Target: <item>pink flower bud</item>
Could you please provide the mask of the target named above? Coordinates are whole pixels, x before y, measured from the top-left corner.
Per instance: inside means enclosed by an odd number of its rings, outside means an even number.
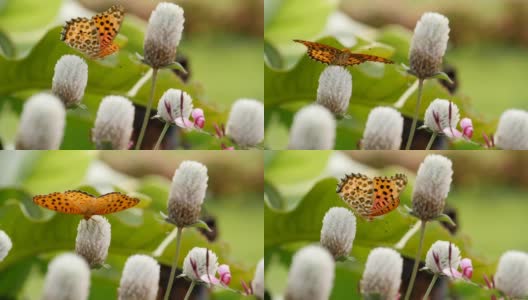
[[[460,123],[463,133],[464,136],[470,139],[472,137],[473,133],[473,129],[472,120],[468,118],[463,118]]]
[[[472,277],[473,271],[472,263],[471,259],[467,258],[465,258],[461,260],[460,264],[461,270],[462,268],[462,273],[464,277],[469,279]]]
[[[229,285],[229,284],[231,280],[231,276],[230,269],[228,265],[223,264],[218,267],[218,272],[220,276],[220,281],[225,285]]]

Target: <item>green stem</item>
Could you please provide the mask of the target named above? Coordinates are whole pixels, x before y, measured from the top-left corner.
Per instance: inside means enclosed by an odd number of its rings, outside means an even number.
[[[430,150],[431,147],[433,143],[437,136],[437,133],[435,132],[433,132],[429,141],[425,150]]]
[[[158,139],[155,145],[154,150],[158,150],[161,143],[167,131],[170,126],[170,123],[166,122]]]
[[[420,240],[418,248],[415,259],[412,273],[410,281],[405,296],[404,300],[409,300],[410,298],[416,277],[421,256],[425,233],[426,221],[422,220],[421,222],[420,233]]]
[[[140,150],[141,146],[150,117],[150,114],[153,102],[154,95],[158,69],[154,68],[153,69],[152,78],[152,82],[150,94],[150,98],[146,109],[140,133],[137,141],[136,144],[135,150]]]
[[[429,296],[430,292],[431,292],[434,285],[439,276],[437,275],[439,274],[435,273],[429,286],[423,298],[423,300],[427,300]]]
[[[189,287],[184,299],[184,300],[188,300],[196,284],[196,281],[193,280],[191,283],[190,287]]]
[[[177,231],[176,244],[176,251],[173,262],[169,279],[168,285],[165,293],[164,300],[168,300],[169,299],[171,290],[174,282],[177,266],[181,244],[182,235],[183,227],[182,228],[178,227]]]
[[[422,79],[418,79],[418,92],[416,105],[415,109],[415,113],[413,117],[413,120],[408,139],[407,141],[406,150],[410,150],[414,136],[417,124],[418,119],[418,115],[420,110],[421,101],[423,88],[423,84],[424,80]]]

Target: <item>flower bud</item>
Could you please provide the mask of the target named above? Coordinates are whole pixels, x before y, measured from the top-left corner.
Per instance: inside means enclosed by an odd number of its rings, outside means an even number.
[[[8,254],[12,247],[12,243],[10,238],[9,237],[4,231],[0,230],[0,262],[3,261]]]
[[[528,253],[517,251],[507,251],[500,257],[496,272],[494,277],[496,288],[504,293],[505,295],[514,299],[525,299],[528,295]]]
[[[81,220],[77,229],[76,245],[75,250],[77,254],[84,257],[92,268],[103,265],[108,254],[108,249],[110,245],[111,235],[111,228],[110,224],[106,218],[96,215],[87,220]]]
[[[455,245],[449,242],[445,241],[436,241],[430,248],[427,253],[425,263],[425,267],[435,274],[444,274],[444,270],[451,270],[449,269],[457,270],[461,260],[459,248]]]
[[[293,123],[290,130],[290,134],[289,149],[304,150],[326,150],[333,149],[335,143],[336,123],[334,116],[324,106],[313,104],[303,108],[296,113],[293,119]]]
[[[238,99],[232,106],[226,126],[226,135],[230,137],[236,144],[242,147],[253,147],[260,143],[264,138],[264,105],[259,101],[251,99]]]
[[[133,128],[134,114],[135,109],[131,102],[127,98],[119,96],[107,96],[102,101],[97,112],[94,128],[92,130],[92,138],[96,145],[97,149],[125,150],[129,148]]]
[[[264,300],[265,286],[265,281],[264,262],[264,258],[262,258],[258,263],[255,272],[254,277],[251,283],[252,285],[253,294],[260,300]]]
[[[400,113],[395,109],[388,107],[375,107],[369,114],[366,125],[361,144],[363,150],[399,150],[402,142],[403,124],[404,120]]]
[[[516,109],[511,109],[506,111],[501,115],[496,133],[495,134],[495,144],[500,148],[506,150],[528,150],[528,111]]]
[[[379,247],[374,249],[369,253],[360,285],[361,294],[365,296],[372,295],[377,295],[382,297],[378,299],[397,299],[401,282],[401,278],[403,267],[403,260],[399,253],[392,249]]]
[[[119,296],[118,297],[119,300],[155,300],[157,296],[159,283],[160,271],[160,267],[157,261],[149,256],[143,255],[133,255],[128,258],[123,269],[123,271],[118,292]]]
[[[58,61],[55,66],[53,79],[52,82],[52,90],[55,95],[60,98],[66,107],[73,107],[79,105],[84,95],[84,93],[88,79],[88,67],[84,60],[75,55],[63,55]]]
[[[214,252],[205,248],[194,247],[194,248],[190,250],[184,260],[182,273],[188,278],[194,281],[200,281],[204,275],[213,279],[218,269],[218,258]]]
[[[352,93],[352,77],[347,69],[339,66],[329,66],[320,74],[319,83],[317,91],[317,104],[324,106],[330,111],[336,115],[341,116],[346,114]]]
[[[356,217],[348,209],[340,207],[334,207],[327,211],[323,219],[323,223],[320,240],[322,246],[329,250],[335,258],[346,256],[350,253],[356,232]]]
[[[68,253],[60,255],[52,260],[49,264],[47,273],[44,282],[44,290],[42,296],[42,300],[84,300],[88,299],[90,280],[90,270],[88,265],[83,258],[75,254]]]

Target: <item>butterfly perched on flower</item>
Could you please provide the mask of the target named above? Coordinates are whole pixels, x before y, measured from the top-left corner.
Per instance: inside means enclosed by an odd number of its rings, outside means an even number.
[[[59,212],[67,214],[74,214],[83,215],[84,219],[88,220],[94,215],[103,215],[118,212],[133,207],[139,203],[139,199],[127,196],[127,195],[117,192],[108,193],[97,197],[85,192],[77,190],[72,190],[64,192],[56,192],[45,195],[37,195],[33,197],[33,202],[42,207]]]
[[[90,19],[84,18],[76,18],[66,22],[61,33],[61,40],[71,47],[78,50],[91,58],[102,58],[115,52],[119,49],[118,45],[113,42],[119,31],[124,18],[124,8],[119,5],[114,5],[106,11],[96,15]]]
[[[352,53],[350,50],[346,49],[341,50],[324,44],[313,42],[301,40],[294,40],[295,42],[303,44],[307,47],[307,52],[308,56],[314,60],[328,65],[349,66],[360,64],[367,61],[378,62],[389,64],[393,64],[393,61],[379,56],[357,53]]]
[[[402,174],[397,174],[389,178],[385,177],[375,177],[371,179],[365,175],[352,173],[344,178],[338,183],[336,191],[343,200],[359,215],[370,220],[374,217],[386,214],[398,207],[400,202],[400,195],[407,183],[407,177]]]

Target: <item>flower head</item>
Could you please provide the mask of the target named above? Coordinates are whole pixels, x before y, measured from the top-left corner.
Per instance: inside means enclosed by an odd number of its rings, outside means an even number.
[[[253,147],[260,143],[264,138],[264,105],[259,101],[251,99],[239,99],[232,105],[226,126],[226,135],[230,137],[236,144],[242,147]]]
[[[199,219],[201,208],[206,192],[208,179],[207,168],[201,163],[193,161],[183,161],[175,172],[173,177],[168,203],[169,220],[179,227],[184,227],[196,223]]]
[[[48,270],[44,282],[44,289],[42,299],[45,300],[84,300],[88,299],[89,288],[90,284],[90,270],[88,265],[82,257],[74,254],[67,253],[58,256],[51,261],[48,266]]]
[[[163,2],[158,4],[150,16],[144,43],[144,61],[153,68],[161,68],[170,65],[175,61],[177,48],[181,39],[184,25],[184,11],[180,6],[171,3]]]
[[[450,276],[456,277],[453,271],[457,272],[456,271],[458,268],[461,260],[459,248],[455,245],[449,242],[445,241],[436,241],[429,249],[426,256],[425,267],[434,273],[438,274],[442,274]]]
[[[88,76],[88,67],[84,60],[75,55],[63,55],[58,61],[55,66],[54,74],[52,82],[52,90],[55,95],[61,99],[66,107],[71,107],[79,105],[84,95],[84,92],[87,84]]]
[[[317,103],[325,107],[333,113],[339,116],[346,115],[347,110],[352,93],[352,77],[348,70],[340,66],[329,66],[320,74],[319,83],[317,91]]]
[[[528,111],[516,109],[511,109],[502,113],[495,136],[495,144],[500,148],[506,150],[528,150]]]
[[[205,118],[202,109],[193,109],[193,102],[191,96],[184,91],[173,89],[168,89],[163,95],[158,103],[158,112],[157,117],[161,118],[164,122],[175,124],[182,128],[203,128],[205,122]],[[190,121],[189,119],[192,115],[194,122]]]
[[[4,232],[5,231],[0,230],[0,262],[3,261],[8,254],[12,247],[12,242],[8,235]]]
[[[157,296],[160,273],[160,267],[157,261],[149,256],[145,255],[133,255],[128,258],[123,269],[123,273],[120,281],[120,285],[118,291],[119,296],[118,297],[119,300],[155,300]]]
[[[333,149],[335,143],[336,125],[335,119],[331,112],[323,106],[316,104],[312,104],[301,109],[295,114],[290,131],[289,149],[306,150],[324,150]]]
[[[335,265],[333,257],[326,249],[319,246],[311,245],[300,249],[293,257],[288,276],[286,294],[285,299],[290,300],[304,300],[308,299],[315,300],[325,300],[329,298],[332,289],[334,278],[334,271]]]
[[[374,249],[369,253],[360,284],[361,293],[365,296],[370,295],[378,295],[382,297],[379,299],[397,299],[401,282],[401,277],[403,266],[403,260],[399,253],[392,249],[379,247]]]
[[[190,250],[184,260],[182,273],[188,278],[194,281],[202,281],[212,283],[218,269],[218,258],[214,252],[205,248],[194,247],[194,248]]]
[[[443,156],[433,154],[426,157],[419,167],[414,187],[412,199],[413,211],[418,217],[424,221],[432,219],[442,214],[445,204],[445,200],[449,192],[453,174],[452,163],[449,159]]]
[[[421,19],[417,22],[411,42],[410,53],[410,69],[418,78],[425,79],[433,76],[439,72],[446,49],[450,31],[449,24],[449,20],[441,14],[428,12],[422,15]]]
[[[351,213],[348,209],[340,207],[334,207],[327,211],[323,219],[323,225],[321,231],[321,238],[320,236],[321,245],[328,249],[335,258],[346,256],[350,253],[356,232],[356,219],[353,213]]]
[[[125,150],[129,148],[133,128],[134,114],[135,109],[131,102],[127,98],[120,96],[106,96],[102,101],[98,109],[95,122],[95,126],[92,130],[92,138],[96,145],[97,149],[102,149]]]
[[[403,125],[404,119],[398,111],[389,107],[375,107],[369,114],[361,143],[364,150],[396,150],[400,149],[402,139]]]
[[[17,134],[16,148],[20,150],[58,150],[63,140],[66,114],[64,106],[62,102],[53,95],[42,93],[33,96],[28,99],[24,105]]]
[[[251,283],[252,285],[252,289],[253,293],[258,299],[263,300],[264,300],[265,286],[265,281],[264,262],[264,258],[262,258],[258,263],[255,272],[254,277]]]
[[[517,251],[507,251],[500,257],[495,276],[495,280],[496,288],[509,297],[523,299],[528,296],[528,253]]]
[[[430,130],[434,132],[442,134],[445,131],[451,132],[454,128],[456,131],[457,124],[460,119],[458,106],[453,103],[447,100],[441,99],[436,99],[427,107],[425,114],[424,122],[426,127]]]
[[[111,235],[111,228],[110,224],[106,218],[99,216],[93,216],[87,220],[81,220],[77,229],[76,245],[75,250],[77,254],[84,257],[92,268],[103,265],[108,254],[108,249],[110,245]]]

